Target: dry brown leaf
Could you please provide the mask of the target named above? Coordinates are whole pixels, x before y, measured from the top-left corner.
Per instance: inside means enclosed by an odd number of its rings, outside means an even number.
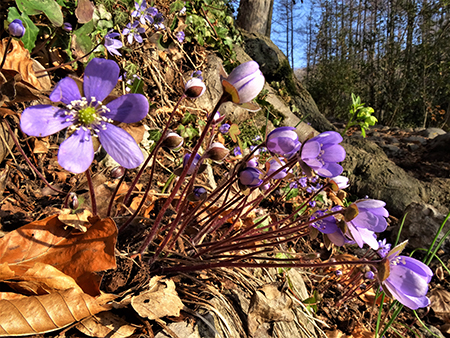
[[[124,338],[128,337],[132,335],[136,329],[136,327],[128,324],[126,321],[110,312],[102,312],[95,316],[87,318],[77,325],[76,328],[81,332],[89,336],[94,337],[99,337],[120,338]]]
[[[127,124],[120,124],[120,127],[130,134],[133,138],[138,144],[142,142],[144,134],[146,130],[142,123],[138,122],[139,123]]]
[[[131,304],[134,309],[141,317],[151,319],[156,319],[168,316],[173,316],[177,317],[180,315],[180,311],[184,306],[179,297],[175,289],[175,285],[173,281],[169,279],[164,279],[160,276],[155,276],[150,281],[149,286],[149,290],[144,292],[139,295],[132,298],[131,300]]]
[[[48,152],[48,148],[49,144],[47,139],[47,141],[35,139],[34,142],[34,146],[33,153],[36,154],[44,154]]]
[[[19,41],[13,39],[9,48],[9,52],[7,55],[3,70],[13,70],[19,73],[22,79],[22,81],[27,83],[37,89],[42,89],[40,84],[36,77],[35,73],[33,69],[33,61],[30,57],[30,54],[28,50],[24,48],[23,42],[19,40]],[[1,61],[7,44],[8,38],[4,38],[0,44],[0,63]]]
[[[81,293],[83,292],[72,277],[68,276],[51,265],[38,262],[23,274],[17,277],[10,278],[4,282],[17,292],[29,295],[42,295],[60,291],[64,291],[70,289],[74,289]]]
[[[59,214],[57,218],[67,226],[72,227],[82,232],[86,232],[89,225],[89,218],[92,217],[92,213],[86,209],[79,209],[72,214],[73,210],[68,208],[62,209],[60,216]]]
[[[441,317],[446,318],[450,318],[450,292],[447,291],[443,289],[438,288],[431,291],[430,299],[431,303],[431,307],[436,314]]]
[[[88,0],[79,0],[78,3],[77,9],[75,10],[75,14],[77,18],[79,23],[83,24],[88,22],[92,19],[94,11],[94,6],[92,2]]]
[[[11,300],[16,299],[27,298],[27,296],[20,294],[12,292],[0,292],[0,300]]]
[[[94,296],[99,294],[99,285],[102,277],[95,273],[116,267],[114,251],[117,235],[117,227],[112,219],[97,220],[91,225],[86,233],[82,233],[72,228],[64,229],[64,225],[55,215],[42,220],[33,222],[11,232],[0,239],[0,263],[7,262],[12,270],[19,276],[23,274],[37,262],[53,265],[59,270],[75,279],[78,285],[87,293]]]
[[[0,337],[11,336],[28,335],[53,331],[64,327],[99,312],[108,310],[109,308],[98,305],[95,299],[87,294],[79,292],[73,289],[62,292],[39,296],[34,296],[13,300],[0,300]]]
[[[345,334],[341,331],[338,329],[332,331],[330,330],[326,330],[324,331],[327,337],[328,338],[338,338],[345,337]]]
[[[0,281],[11,278],[12,277],[15,275],[14,271],[12,271],[9,267],[7,262],[3,262],[5,263],[0,264]]]
[[[371,332],[366,329],[361,325],[356,325],[350,336],[349,334],[348,338],[373,338],[375,337],[375,333]]]

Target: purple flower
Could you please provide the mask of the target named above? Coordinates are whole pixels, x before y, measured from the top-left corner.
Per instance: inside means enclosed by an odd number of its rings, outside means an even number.
[[[378,243],[374,234],[376,232],[383,232],[387,227],[387,222],[385,218],[389,216],[388,211],[384,208],[385,202],[378,200],[367,199],[361,200],[355,202],[359,212],[357,216],[347,223],[348,230],[351,237],[358,245],[361,249],[366,242],[372,249],[377,250],[379,247]]]
[[[378,248],[377,252],[380,256],[382,258],[386,257],[389,252],[391,248],[391,244],[390,243],[386,243],[386,239],[382,239],[384,240],[379,240],[378,243],[379,248]]]
[[[415,310],[420,308],[429,306],[430,301],[426,296],[428,289],[428,285],[433,275],[431,269],[423,263],[413,258],[405,256],[398,256],[401,250],[396,249],[400,246],[404,245],[404,242],[391,251],[386,258],[385,264],[389,264],[389,274],[386,279],[381,278],[383,290],[390,296],[409,308]]]
[[[234,148],[233,151],[234,156],[241,156],[242,154],[242,152],[239,146],[238,146]]]
[[[146,0],[143,0],[140,6],[137,1],[136,3],[135,1],[135,11],[132,12],[131,16],[134,18],[139,19],[140,23],[144,26],[148,20],[149,24],[153,24],[153,22],[152,11],[149,11],[150,7],[148,10],[147,7]]]
[[[249,187],[255,187],[260,186],[263,181],[259,178],[262,176],[262,172],[258,169],[253,167],[248,167],[244,169],[239,173],[239,180],[242,185]]]
[[[76,82],[70,78],[65,78],[58,83],[50,95],[50,100],[54,102],[62,102],[66,108],[61,108],[48,105],[40,105],[29,107],[23,111],[20,124],[23,132],[31,136],[44,137],[55,133],[67,127],[74,132],[59,146],[58,161],[63,168],[74,173],[82,173],[88,169],[94,158],[94,151],[92,137],[98,137],[103,147],[117,163],[128,169],[138,167],[143,161],[143,155],[135,140],[126,132],[112,124],[113,120],[126,123],[134,123],[140,121],[147,115],[149,108],[148,100],[142,94],[128,94],[120,97],[104,105],[102,102],[114,88],[118,80],[119,68],[115,61],[95,58],[86,66],[83,86],[84,90],[84,98],[80,93]]]
[[[310,206],[314,208],[316,205],[316,201],[312,200],[314,201],[310,201],[309,204]]]
[[[193,78],[186,82],[185,87],[185,93],[188,98],[196,98],[200,97],[204,93],[206,89],[206,85],[205,84],[201,79],[193,77]]]
[[[233,70],[226,79],[223,80],[225,90],[232,95],[232,102],[239,104],[250,102],[252,100],[260,93],[264,86],[265,80],[257,62],[253,61],[249,61],[240,65]],[[230,84],[232,88],[228,88]]]
[[[185,33],[182,31],[178,31],[180,32],[175,33],[175,36],[179,43],[182,43],[184,41],[185,37]]]
[[[191,75],[191,77],[195,78],[199,78],[199,79],[203,80],[202,73],[202,71],[198,70],[196,71],[194,71]]]
[[[123,47],[123,43],[119,40],[115,39],[116,37],[120,36],[120,34],[116,32],[110,31],[105,37],[105,41],[104,45],[108,52],[112,55],[114,55],[121,56],[120,51],[119,53],[117,49],[119,49]]]
[[[65,22],[62,27],[62,29],[68,32],[71,32],[72,30],[72,25],[70,23],[66,22]]]
[[[375,275],[372,271],[367,271],[364,276],[365,276],[365,278],[372,280],[374,279]]]
[[[266,142],[267,149],[272,153],[289,158],[299,150],[302,144],[298,141],[298,136],[296,132],[295,133],[296,128],[292,127],[279,127],[270,132],[267,137]]]
[[[154,16],[154,20],[153,24],[155,29],[157,30],[159,29],[164,30],[165,28],[164,22],[164,18],[162,14],[163,13],[158,13]]]
[[[313,227],[319,231],[324,234],[337,246],[341,246],[345,244],[345,238],[342,232],[338,226],[336,220],[334,216],[330,216],[310,224]],[[327,214],[320,210],[317,210],[310,219],[312,221],[323,216]],[[332,211],[337,211],[341,208],[332,208]]]
[[[185,15],[186,13],[186,7],[184,7],[179,11],[179,15]]]
[[[24,37],[22,36],[24,35],[26,30],[21,20],[19,19],[15,19],[9,25],[8,27],[10,35],[18,38]]]
[[[310,167],[317,172],[318,175],[325,177],[332,177],[340,175],[344,169],[336,163],[345,160],[346,152],[342,146],[338,144],[342,141],[342,137],[339,133],[332,131],[322,133],[306,142],[303,147],[301,157],[304,162]]]
[[[225,123],[223,124],[219,127],[219,131],[223,134],[227,134],[229,132],[230,126],[229,124]]]
[[[271,176],[274,172],[278,170],[287,163],[283,162],[281,159],[279,163],[278,161],[274,159],[270,161],[269,162],[269,169],[266,174],[267,176]],[[273,175],[272,179],[283,179],[287,174],[287,168],[285,168],[279,172],[274,176]]]
[[[194,200],[198,200],[197,201],[201,199],[207,194],[207,190],[204,188],[200,186],[195,186],[193,190],[193,194]]]
[[[198,154],[195,154],[194,160],[188,170],[187,175],[191,175],[194,173],[195,169],[195,168],[198,164],[198,163],[201,158],[202,157]],[[187,165],[190,158],[191,154],[186,154],[183,158],[183,167],[185,167]]]
[[[139,21],[135,21],[132,23],[128,23],[122,33],[124,35],[128,35],[127,39],[129,44],[133,44],[133,38],[139,43],[140,43],[144,42],[140,34],[145,32],[145,29],[142,27],[138,27],[139,25]]]
[[[248,160],[246,164],[247,167],[253,167],[257,168],[258,166],[258,160],[255,158],[251,158],[253,159]]]

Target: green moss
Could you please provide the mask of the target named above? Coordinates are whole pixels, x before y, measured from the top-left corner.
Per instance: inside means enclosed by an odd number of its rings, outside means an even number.
[[[276,73],[276,77],[278,81],[283,81],[286,87],[286,88],[291,96],[298,95],[294,78],[294,74],[292,69],[289,64],[288,60],[284,60]]]

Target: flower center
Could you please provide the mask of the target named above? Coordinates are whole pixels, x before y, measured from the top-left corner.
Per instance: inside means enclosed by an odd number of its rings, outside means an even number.
[[[109,113],[110,109],[103,105],[101,101],[97,101],[95,97],[91,97],[89,102],[84,96],[80,100],[73,100],[70,104],[66,106],[67,110],[65,112],[67,122],[73,121],[73,125],[69,128],[76,130],[81,128],[85,130],[90,130],[91,136],[96,137],[101,130],[106,130],[107,124],[113,122],[112,120],[102,115]]]
[[[95,120],[97,116],[96,109],[93,107],[88,107],[84,109],[81,109],[78,113],[78,120],[82,123],[86,125],[88,125],[92,124]]]

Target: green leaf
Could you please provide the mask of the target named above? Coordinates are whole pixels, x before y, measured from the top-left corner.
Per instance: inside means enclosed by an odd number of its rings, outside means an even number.
[[[216,26],[216,31],[218,36],[221,38],[225,38],[228,34],[228,29],[224,27],[218,26],[217,28]]]
[[[191,126],[188,126],[186,129],[186,135],[189,140],[191,140],[195,137],[200,135],[199,134],[198,130]]]
[[[133,93],[144,94],[143,87],[144,81],[143,83],[142,79],[136,78],[133,82],[130,91],[130,93]]]
[[[188,113],[186,113],[183,118],[181,122],[183,125],[187,125],[186,124],[195,122],[196,118],[196,116],[192,114]]]
[[[16,4],[20,11],[25,13],[28,15],[36,15],[42,12],[47,16],[54,26],[59,27],[63,25],[63,15],[59,5],[55,0],[16,0]]]
[[[233,141],[233,142],[237,143],[237,135],[241,134],[241,130],[240,132],[239,127],[237,124],[232,124],[230,127],[229,131],[229,135]]]
[[[292,189],[290,189],[290,190],[287,195],[286,194],[285,200],[288,201],[293,198],[297,197],[298,195],[299,190],[296,188]]]
[[[184,2],[183,2],[179,0],[176,1],[170,5],[170,13],[177,12],[175,11],[180,11],[184,6]]]
[[[24,44],[25,48],[31,52],[35,46],[35,42],[38,36],[39,30],[27,15],[27,14],[23,13],[20,15],[18,11],[15,7],[10,7],[8,15],[8,21],[10,22],[16,19],[21,19],[26,29],[24,36],[21,39]]]
[[[89,34],[93,31],[94,27],[93,20],[92,20],[80,27],[78,30],[74,31],[74,33],[72,39],[75,39],[75,42],[77,46],[81,49],[82,53],[86,54],[87,53],[93,48],[93,45],[90,37]]]

